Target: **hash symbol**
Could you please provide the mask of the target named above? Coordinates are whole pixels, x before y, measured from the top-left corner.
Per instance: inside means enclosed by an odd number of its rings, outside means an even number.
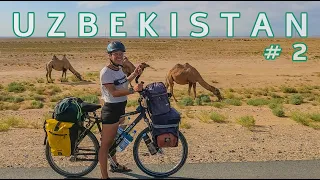
[[[268,60],[275,60],[276,58],[276,57],[280,56],[280,55],[282,51],[282,48],[281,50],[280,45],[277,45],[271,44],[269,47],[265,48],[264,55],[265,59]]]

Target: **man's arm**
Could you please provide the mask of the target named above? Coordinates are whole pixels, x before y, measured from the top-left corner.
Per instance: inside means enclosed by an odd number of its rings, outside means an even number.
[[[128,78],[127,76],[127,78],[130,84],[130,82],[139,74],[137,74],[134,72],[130,74]]]
[[[125,89],[121,90],[117,90],[114,85],[115,84],[109,83],[105,84],[103,84],[106,88],[111,94],[113,97],[117,97],[124,96],[134,93],[134,91],[133,90]]]
[[[103,84],[113,97],[116,97],[125,96],[133,93],[132,90],[130,92],[128,89],[122,90],[118,90],[115,88],[113,75],[111,74],[109,73],[111,72],[107,72],[101,76],[101,83]]]

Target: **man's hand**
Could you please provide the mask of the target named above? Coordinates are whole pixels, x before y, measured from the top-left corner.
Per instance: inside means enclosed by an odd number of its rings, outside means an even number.
[[[141,75],[142,71],[141,65],[142,66],[140,63],[139,67],[138,65],[134,71],[135,76]]]
[[[135,68],[134,72],[132,72],[128,78],[129,83],[130,82],[139,75],[141,75],[142,71],[141,65],[142,66],[141,64]]]
[[[141,83],[137,84],[136,84],[133,88],[135,92],[142,91],[143,87],[143,84]]]

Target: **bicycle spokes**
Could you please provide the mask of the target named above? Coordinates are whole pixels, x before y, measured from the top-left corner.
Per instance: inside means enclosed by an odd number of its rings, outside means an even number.
[[[180,139],[179,145],[176,147],[164,147],[162,148],[156,147],[157,151],[156,153],[152,155],[145,142],[143,138],[141,138],[139,144],[137,141],[137,156],[138,160],[142,165],[143,163],[143,168],[147,171],[157,173],[159,174],[169,172],[177,167],[177,165],[181,163],[183,158],[184,150],[183,144]],[[148,133],[151,138],[152,136],[150,132],[149,131]]]

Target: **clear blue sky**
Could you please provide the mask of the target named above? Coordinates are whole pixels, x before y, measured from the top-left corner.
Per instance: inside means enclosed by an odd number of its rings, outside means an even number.
[[[97,36],[109,36],[109,32],[110,12],[127,12],[127,18],[123,18],[124,26],[119,28],[119,31],[126,31],[128,36],[138,36],[138,30],[138,12],[146,12],[147,16],[152,12],[156,12],[158,16],[151,24],[160,36],[170,36],[170,12],[178,12],[178,36],[188,36],[192,30],[198,32],[202,29],[193,26],[190,22],[190,15],[195,12],[205,12],[209,14],[206,19],[200,18],[199,20],[206,22],[210,28],[209,36],[221,36],[226,37],[226,19],[219,16],[220,12],[241,12],[241,17],[235,19],[234,28],[234,32],[235,36],[249,36],[259,12],[266,12],[275,37],[283,37],[285,34],[285,16],[286,12],[293,12],[300,23],[300,12],[308,12],[308,36],[320,36],[320,24],[318,20],[320,16],[320,2],[303,2],[299,1],[279,2],[274,1],[258,2],[233,2],[229,1],[221,2],[194,2],[190,1],[184,2],[165,2],[161,1],[147,2],[120,2],[104,1],[92,2],[92,1],[50,2],[31,1],[27,2],[20,1],[18,2],[11,1],[9,2],[0,2],[1,27],[0,36],[3,37],[15,36],[12,27],[12,12],[21,12],[21,29],[26,31],[27,23],[27,12],[35,12],[36,14],[34,37],[40,36],[45,37],[54,20],[53,18],[47,18],[47,12],[65,12],[66,16],[58,31],[66,31],[68,37],[76,37],[78,32],[78,12],[91,12],[96,14],[98,19],[97,23],[99,30]],[[258,34],[261,37],[267,35],[263,31]]]

